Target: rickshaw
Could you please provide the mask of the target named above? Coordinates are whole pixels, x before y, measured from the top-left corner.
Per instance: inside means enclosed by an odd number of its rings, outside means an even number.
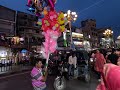
[[[76,52],[77,62],[78,64],[76,70],[75,68],[74,73],[73,77],[72,75],[73,79],[77,77],[77,78],[81,77],[79,78],[84,77],[85,81],[88,82],[90,81],[89,64],[88,65],[89,58],[86,51],[74,51],[75,54]],[[61,66],[60,73],[56,78],[54,82],[54,86],[55,90],[62,90],[66,88],[66,80],[68,80],[68,76],[67,78],[68,74],[68,70],[66,70],[65,64],[64,62]]]

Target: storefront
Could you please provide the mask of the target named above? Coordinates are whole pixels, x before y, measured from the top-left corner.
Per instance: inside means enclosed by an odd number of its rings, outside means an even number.
[[[11,49],[3,46],[0,46],[0,60],[4,60],[3,59],[7,60],[11,60],[12,58],[12,54]]]

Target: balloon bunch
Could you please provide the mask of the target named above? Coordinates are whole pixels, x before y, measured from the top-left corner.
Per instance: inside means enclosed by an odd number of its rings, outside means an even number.
[[[36,16],[41,16],[42,14],[46,14],[47,12],[46,13],[47,10],[46,9],[54,10],[55,5],[56,1],[57,0],[28,0],[27,5],[29,7],[28,11],[32,12],[36,14]]]
[[[48,56],[51,52],[52,53],[56,51],[57,44],[57,40],[60,35],[60,33],[56,31],[48,30],[45,32],[44,31],[45,41],[46,42],[43,42],[44,47],[43,45],[42,49],[44,58],[48,59],[46,58],[50,57]]]
[[[43,55],[46,59],[46,64],[48,64],[49,57],[50,53],[53,53],[56,49],[57,45],[57,41],[58,37],[62,34],[60,33],[65,31],[65,24],[67,19],[65,19],[64,14],[62,12],[58,13],[54,10],[55,4],[57,0],[28,0],[27,6],[30,8],[28,10],[35,13],[38,18],[39,18],[37,23],[38,25],[42,25],[42,29],[45,37],[45,42],[43,42],[43,46],[41,50],[44,52],[42,53]],[[44,18],[43,16],[41,20],[41,16],[43,15],[44,15]]]
[[[63,13],[62,12],[58,13],[54,10],[55,11],[49,11],[47,15],[45,15],[45,16],[42,20],[42,28],[45,33],[47,30],[52,30],[60,32],[64,32],[65,30],[65,26],[67,21],[66,18],[65,18]]]
[[[42,29],[44,33],[45,38],[45,42],[43,43],[44,47],[44,51],[46,55],[44,55],[46,59],[48,56],[48,54],[52,53],[56,50],[57,44],[57,40],[61,33],[60,30],[60,26],[58,22],[58,14],[55,10],[53,11],[49,11],[47,15],[45,15],[45,16],[42,20]]]
[[[45,42],[42,44],[44,45],[43,48],[43,52],[44,52],[43,56],[46,58],[48,58],[48,56],[49,54],[54,52],[56,49],[57,45],[57,41],[58,37],[62,34],[60,33],[63,32],[66,30],[65,27],[65,23],[67,22],[65,18],[63,13],[62,12],[58,13],[54,10],[55,11],[49,11],[44,17],[43,19],[42,17],[42,29],[44,33],[45,38]]]
[[[60,27],[57,19],[58,17],[58,15],[56,11],[49,11],[47,15],[45,15],[45,16],[42,20],[42,28],[45,33],[48,29],[49,30],[59,31],[59,27]]]

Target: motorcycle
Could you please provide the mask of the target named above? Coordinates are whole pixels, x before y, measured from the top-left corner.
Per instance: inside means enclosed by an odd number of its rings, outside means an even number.
[[[66,80],[68,80],[68,76],[70,76],[68,74],[67,63],[65,63],[61,62],[58,66],[59,74],[58,73],[57,77],[54,82],[54,86],[55,90],[62,90],[66,88]]]
[[[54,61],[50,60],[49,61],[48,64],[49,62],[48,67],[48,73],[49,75],[53,75],[57,73],[56,71],[58,70],[56,70],[57,66]]]

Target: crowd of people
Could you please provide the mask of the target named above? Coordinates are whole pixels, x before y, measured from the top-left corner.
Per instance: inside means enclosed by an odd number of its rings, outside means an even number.
[[[94,63],[94,69],[96,72],[98,76],[98,81],[100,81],[100,83],[97,87],[96,90],[120,90],[120,82],[119,84],[120,76],[119,78],[120,72],[120,49],[116,49],[100,50],[99,49],[95,50],[95,51],[91,53],[90,51],[88,54],[90,59],[92,56]],[[35,90],[45,90],[46,86],[45,82],[47,77],[47,69],[44,69],[42,68],[43,64],[42,66],[42,62],[39,58],[39,60],[36,60],[35,66],[31,72],[32,80],[32,84]],[[56,56],[52,58],[58,61],[55,63],[58,63],[62,61],[67,62],[69,67],[68,68],[68,74],[71,75],[73,71],[71,71],[77,68],[78,59],[80,59],[75,55],[77,54],[73,52],[69,54],[63,54],[62,56],[56,55]],[[72,69],[73,67],[74,69]]]
[[[101,52],[98,50],[97,49],[95,53],[92,53],[91,57],[93,58],[95,63],[94,64],[94,68],[98,75],[98,80],[101,81],[99,85],[97,86],[96,90],[120,90],[120,84],[119,79],[120,81],[120,75],[119,77],[120,73],[120,49],[108,49],[106,53],[105,49],[103,52]]]

